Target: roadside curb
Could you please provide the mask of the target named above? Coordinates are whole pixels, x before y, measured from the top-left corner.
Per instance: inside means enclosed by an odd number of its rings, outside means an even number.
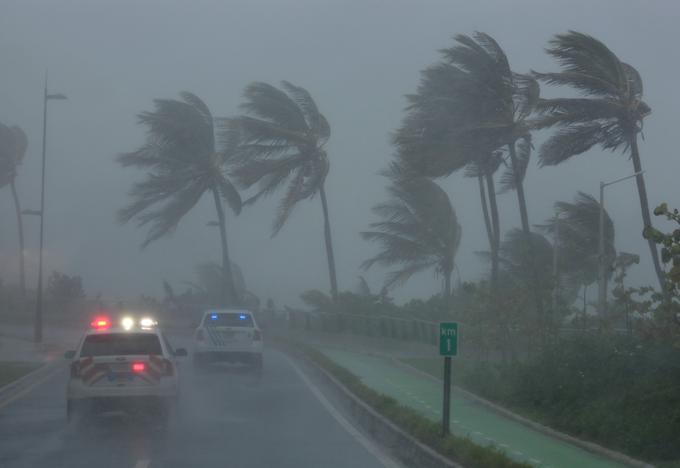
[[[505,417],[509,418],[543,434],[560,440],[579,447],[587,451],[636,468],[654,468],[654,465],[638,460],[619,452],[604,447],[592,442],[585,441],[530,420],[458,386],[454,385],[451,387],[472,400]],[[393,357],[389,357],[392,363],[396,366],[420,375],[430,380],[441,384],[442,380],[424,371],[399,360]]]
[[[400,461],[410,466],[417,466],[421,468],[464,468],[464,466],[447,458],[433,449],[420,442],[380,414],[353,393],[343,384],[327,371],[300,353],[285,349],[277,348],[294,358],[304,362],[319,377],[334,390],[336,395],[342,399],[344,407],[348,410],[356,423],[376,440]]]

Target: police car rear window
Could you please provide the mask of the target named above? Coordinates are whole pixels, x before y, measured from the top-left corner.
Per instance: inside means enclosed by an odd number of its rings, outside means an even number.
[[[215,313],[206,315],[204,322],[204,326],[239,327],[253,327],[253,320],[251,315],[246,313]]]
[[[146,333],[109,333],[111,334],[91,335],[87,336],[84,342],[81,352],[81,356],[103,356],[126,355],[139,355],[162,354],[162,348],[158,336]]]

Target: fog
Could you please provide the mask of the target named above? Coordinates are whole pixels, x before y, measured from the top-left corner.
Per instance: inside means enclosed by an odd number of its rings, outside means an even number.
[[[161,279],[177,282],[191,278],[195,263],[220,260],[219,232],[205,224],[214,219],[214,208],[207,198],[181,222],[175,233],[139,251],[145,232],[132,225],[117,225],[114,212],[126,204],[128,187],[140,174],[120,168],[113,158],[142,144],[145,130],[136,124],[136,114],[150,109],[154,98],[174,98],[183,89],[198,94],[218,117],[237,114],[243,88],[253,80],[274,83],[285,79],[308,89],[332,126],[328,149],[331,165],[327,185],[340,289],[354,288],[362,261],[375,253],[377,247],[361,240],[359,234],[373,219],[370,206],[385,199],[385,181],[378,175],[393,153],[388,138],[403,117],[404,94],[415,91],[421,69],[437,60],[437,49],[451,45],[453,34],[486,31],[500,42],[516,71],[554,71],[556,65],[543,51],[551,35],[571,29],[593,34],[641,73],[652,115],[646,119],[641,149],[651,207],[665,200],[673,204],[680,195],[675,140],[678,100],[677,21],[680,5],[673,1],[639,2],[618,0],[553,2],[539,1],[320,1],[60,1],[0,0],[0,123],[21,126],[29,136],[29,149],[17,181],[24,209],[38,209],[44,69],[49,68],[49,90],[66,94],[69,100],[49,103],[46,226],[46,274],[54,269],[82,276],[87,294],[103,293],[106,297],[131,297],[143,293],[162,296]],[[271,297],[278,303],[296,304],[301,291],[314,288],[329,290],[319,199],[301,203],[278,236],[270,238],[277,195],[228,218],[229,243],[233,261],[242,267],[249,288],[262,298]],[[597,195],[599,181],[615,179],[633,173],[627,156],[594,150],[558,167],[538,169],[535,156],[525,182],[531,223],[540,223],[552,215],[555,200],[571,200],[578,190]],[[464,280],[478,279],[486,269],[474,252],[488,249],[474,180],[455,175],[440,181],[450,195],[464,232],[456,262]],[[606,206],[616,225],[617,249],[640,254],[643,262],[629,272],[631,283],[654,284],[653,268],[641,232],[640,206],[633,181],[608,188]],[[17,278],[16,229],[10,190],[0,191],[0,276],[8,283]],[[440,289],[440,282],[425,272],[394,293],[398,301],[429,296]],[[35,283],[38,220],[25,218],[29,281]],[[520,225],[515,195],[510,193],[500,197],[502,231]],[[372,288],[379,289],[385,273],[376,267],[365,274]],[[534,144],[539,145],[545,135],[537,134]]]

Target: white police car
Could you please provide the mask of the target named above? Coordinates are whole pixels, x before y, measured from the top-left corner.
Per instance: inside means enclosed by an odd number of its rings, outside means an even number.
[[[263,361],[262,355],[263,345],[262,333],[253,314],[248,310],[228,309],[223,310],[209,310],[204,312],[195,333],[193,354],[194,366],[200,368],[206,365],[217,362],[241,363],[249,365],[257,371],[262,371]]]
[[[96,411],[123,410],[132,413],[147,412],[167,418],[175,409],[178,396],[178,381],[176,356],[187,356],[186,350],[180,348],[173,350],[166,338],[156,326],[156,322],[149,318],[135,319],[131,317],[123,317],[118,326],[113,326],[109,317],[95,317],[91,324],[92,328],[85,333],[76,350],[65,353],[65,357],[72,360],[67,389],[67,416],[70,422],[75,415],[85,415]]]

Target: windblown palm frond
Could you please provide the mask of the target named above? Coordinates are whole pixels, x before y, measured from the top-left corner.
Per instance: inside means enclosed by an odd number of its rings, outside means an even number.
[[[517,144],[517,167],[515,167],[511,164],[508,164],[500,179],[500,183],[501,193],[509,191],[516,190],[518,181],[521,183],[524,181],[530,160],[532,146],[530,136],[528,133],[524,138],[520,139]],[[517,171],[518,176],[515,175]]]
[[[27,150],[28,140],[26,134],[20,127],[16,126],[10,127],[0,124],[0,188],[10,183],[16,177],[18,167],[22,162]]]
[[[244,94],[245,100],[241,107],[246,114],[227,121],[222,133],[228,140],[238,140],[239,161],[232,173],[243,187],[248,188],[257,185],[259,190],[245,203],[253,203],[261,197],[270,195],[286,186],[284,195],[280,202],[272,227],[272,237],[282,229],[298,202],[320,195],[324,218],[324,232],[333,301],[337,298],[338,292],[332,244],[328,205],[324,186],[330,167],[330,162],[324,147],[330,137],[330,125],[307,90],[284,81],[279,89],[267,83],[255,82],[246,87]]]
[[[8,127],[0,124],[0,189],[8,184],[13,198],[17,222],[19,245],[18,255],[19,259],[20,289],[23,297],[26,293],[25,276],[24,241],[23,224],[21,212],[21,208],[16,184],[16,180],[18,172],[18,167],[22,162],[25,156],[28,144],[28,140],[24,131],[19,126]]]
[[[547,52],[557,59],[563,71],[555,73],[533,73],[536,78],[549,84],[569,86],[581,93],[584,97],[572,98],[544,99],[539,101],[537,109],[541,115],[533,122],[536,128],[558,127],[558,131],[541,146],[539,157],[541,165],[556,165],[597,145],[607,150],[630,149],[631,137],[640,132],[643,120],[652,110],[642,99],[643,87],[641,77],[635,68],[623,62],[600,41],[586,34],[571,31],[566,34],[557,35],[551,42]]]
[[[314,197],[323,185],[329,169],[329,160],[323,148],[330,135],[330,126],[309,93],[304,89],[284,81],[281,90],[267,83],[255,82],[248,86],[244,93],[245,100],[241,107],[247,114],[230,120],[222,133],[232,137],[236,134],[239,141],[239,160],[232,172],[245,189],[257,184],[259,190],[245,203],[253,203],[262,196],[270,195],[287,184],[287,188],[279,207],[273,226],[273,236],[281,229],[298,202]]]
[[[502,271],[509,273],[517,279],[522,281],[526,285],[530,285],[534,282],[532,269],[536,266],[539,271],[540,278],[548,278],[551,276],[552,254],[552,244],[543,236],[535,232],[531,232],[531,243],[529,243],[523,231],[519,229],[513,229],[507,232],[500,249]],[[548,285],[547,281],[542,287]]]
[[[573,202],[566,202],[560,201],[555,204],[557,217],[551,218],[537,228],[557,239],[557,245],[560,252],[559,257],[559,271],[568,276],[573,276],[579,279],[585,285],[592,284],[597,278],[599,259],[599,220],[600,206],[598,201],[590,195],[582,192],[578,192]],[[614,225],[609,215],[605,210],[604,236],[605,254],[607,263],[611,265],[616,257]]]
[[[217,191],[227,202],[235,213],[240,213],[241,201],[238,192],[226,176],[224,164],[226,155],[216,152],[213,119],[207,106],[195,95],[185,92],[181,94],[182,100],[156,99],[154,111],[140,113],[138,122],[147,128],[147,141],[138,150],[120,155],[117,160],[124,167],[133,167],[149,171],[146,178],[134,184],[130,192],[132,202],[126,207],[119,211],[118,220],[123,223],[135,220],[139,226],[151,225],[143,246],[173,232],[181,220],[198,202],[206,192]]]
[[[381,245],[382,251],[362,264],[363,268],[367,269],[376,264],[384,267],[399,266],[397,270],[389,273],[385,285],[389,288],[403,284],[415,273],[433,268],[437,274],[449,275],[453,269],[455,257],[461,238],[461,229],[454,210],[446,193],[434,182],[426,178],[403,180],[396,179],[389,188],[390,201],[376,206],[373,211],[382,220],[371,224],[372,231],[362,232],[363,239],[377,242]]]
[[[158,99],[154,101],[154,111],[139,113],[139,124],[147,128],[147,141],[136,151],[119,155],[118,160],[123,167],[133,167],[146,171],[146,178],[133,184],[129,194],[132,199],[129,205],[118,211],[118,219],[122,224],[135,220],[138,226],[150,226],[142,247],[172,233],[186,214],[190,212],[207,192],[213,196],[218,219],[222,249],[222,305],[230,302],[235,305],[241,301],[235,286],[228,253],[223,200],[227,202],[234,213],[240,213],[242,203],[239,193],[227,177],[226,165],[232,161],[234,148],[226,146],[218,151],[216,147],[214,120],[206,104],[192,93],[184,92],[180,94],[182,100]]]

